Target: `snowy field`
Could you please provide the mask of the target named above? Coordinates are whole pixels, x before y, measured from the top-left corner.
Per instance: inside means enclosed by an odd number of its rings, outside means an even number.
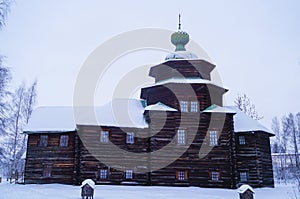
[[[155,187],[133,186],[115,186],[97,185],[95,191],[95,195],[94,199],[195,199],[219,199],[223,198],[238,199],[238,194],[236,190],[207,188],[189,187]],[[54,184],[40,185],[21,185],[9,184],[3,181],[0,185],[0,198],[3,199],[80,199],[80,190],[79,186]],[[293,199],[300,198],[300,195],[295,195],[296,189],[294,185],[277,185],[275,189],[267,188],[255,189],[255,199]]]

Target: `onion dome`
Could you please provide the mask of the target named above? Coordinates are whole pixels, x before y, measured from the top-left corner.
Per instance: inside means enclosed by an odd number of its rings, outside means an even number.
[[[185,46],[189,41],[189,34],[186,32],[181,30],[180,14],[179,16],[179,24],[178,31],[173,33],[171,36],[171,43],[176,46],[175,50],[176,51],[172,53],[167,55],[165,59],[165,60],[178,59],[197,59],[198,57],[194,53],[187,51],[186,52]]]
[[[175,52],[176,51],[186,51],[185,46],[189,41],[189,37],[188,33],[184,32],[185,31],[178,30],[178,31],[172,34],[171,36],[171,40],[172,44],[176,46]]]

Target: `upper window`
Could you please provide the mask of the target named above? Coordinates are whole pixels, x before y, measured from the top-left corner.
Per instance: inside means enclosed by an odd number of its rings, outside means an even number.
[[[183,180],[187,180],[188,178],[187,174],[187,170],[177,170],[176,173],[176,179],[182,181]]]
[[[52,175],[52,166],[50,165],[44,165],[43,168],[43,177],[51,177]]]
[[[100,138],[100,142],[105,143],[109,142],[108,141],[109,136],[109,132],[107,131],[101,131]]]
[[[178,135],[176,136],[178,136],[177,140],[179,145],[185,145],[186,143],[186,130],[180,129],[178,131]]]
[[[210,146],[217,146],[218,144],[218,132],[216,131],[209,131],[209,134],[210,138],[209,136]]]
[[[39,146],[43,147],[47,147],[48,143],[48,135],[40,135],[40,139]]]
[[[61,135],[60,138],[60,147],[68,147],[68,142],[69,136],[67,135]]]
[[[135,143],[134,142],[134,132],[127,132],[126,139],[126,143],[131,144]]]
[[[125,179],[133,179],[133,170],[126,170],[125,175]]]
[[[198,101],[191,101],[190,107],[190,111],[193,112],[198,112]]]
[[[248,180],[248,172],[244,171],[242,172],[240,172],[240,181],[243,182],[247,182]]]
[[[181,112],[188,112],[188,102],[186,101],[180,101],[180,106]]]
[[[220,178],[220,172],[218,171],[211,171],[211,180],[214,181],[218,181]]]
[[[245,136],[239,136],[239,144],[241,145],[245,145],[246,144],[245,140]]]
[[[107,169],[100,169],[100,176],[99,174],[100,179],[107,179],[108,173]]]

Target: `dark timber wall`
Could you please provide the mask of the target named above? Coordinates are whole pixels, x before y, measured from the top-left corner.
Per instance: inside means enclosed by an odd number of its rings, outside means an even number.
[[[248,182],[240,182],[240,179],[238,179],[238,183],[246,183],[254,187],[264,187],[262,186],[274,187],[273,173],[270,146],[270,139],[269,141],[270,134],[260,131],[254,132],[242,132],[236,133],[236,139],[237,169],[238,172],[244,171],[248,172]],[[239,144],[239,136],[245,136],[245,144],[243,145]]]
[[[25,170],[25,183],[56,183],[73,184],[74,166],[74,162],[75,158],[74,153],[74,132],[67,132],[63,133],[52,133],[30,134],[28,135],[27,152]],[[60,147],[60,135],[69,135],[68,146],[66,147]],[[48,135],[48,142],[47,146],[39,146],[40,139],[40,135]],[[46,164],[47,165],[51,166],[51,176],[47,177],[43,177],[43,170]]]

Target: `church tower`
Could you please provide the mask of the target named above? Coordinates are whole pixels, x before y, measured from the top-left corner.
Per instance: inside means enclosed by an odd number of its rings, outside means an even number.
[[[235,186],[235,179],[233,154],[234,148],[233,111],[228,111],[223,108],[223,95],[227,90],[215,84],[211,80],[211,73],[216,66],[208,61],[200,58],[196,55],[185,48],[190,39],[189,34],[181,29],[180,21],[178,30],[171,35],[171,42],[175,47],[175,51],[167,55],[163,63],[151,67],[149,75],[155,79],[155,84],[141,89],[141,98],[147,101],[148,109],[146,106],[145,116],[148,123],[151,137],[149,139],[149,148],[151,152],[161,151],[167,145],[171,147],[172,152],[164,154],[156,157],[151,154],[150,161],[151,162],[150,169],[155,171],[150,174],[151,184],[156,185],[170,184],[199,186],[225,187],[232,188]],[[162,169],[152,168],[159,164],[172,159],[175,160]]]
[[[203,110],[214,104],[219,106],[223,106],[223,94],[227,92],[227,90],[215,84],[211,80],[211,74],[210,74],[215,67],[215,65],[203,59],[198,58],[198,56],[191,52],[186,50],[186,45],[189,41],[189,34],[186,32],[181,30],[181,25],[180,21],[178,30],[171,35],[171,41],[175,48],[175,52],[171,53],[167,55],[164,62],[150,68],[149,76],[155,78],[155,84],[149,87],[142,88],[141,95],[141,99],[146,99],[148,106],[159,102],[183,112],[198,112]]]

